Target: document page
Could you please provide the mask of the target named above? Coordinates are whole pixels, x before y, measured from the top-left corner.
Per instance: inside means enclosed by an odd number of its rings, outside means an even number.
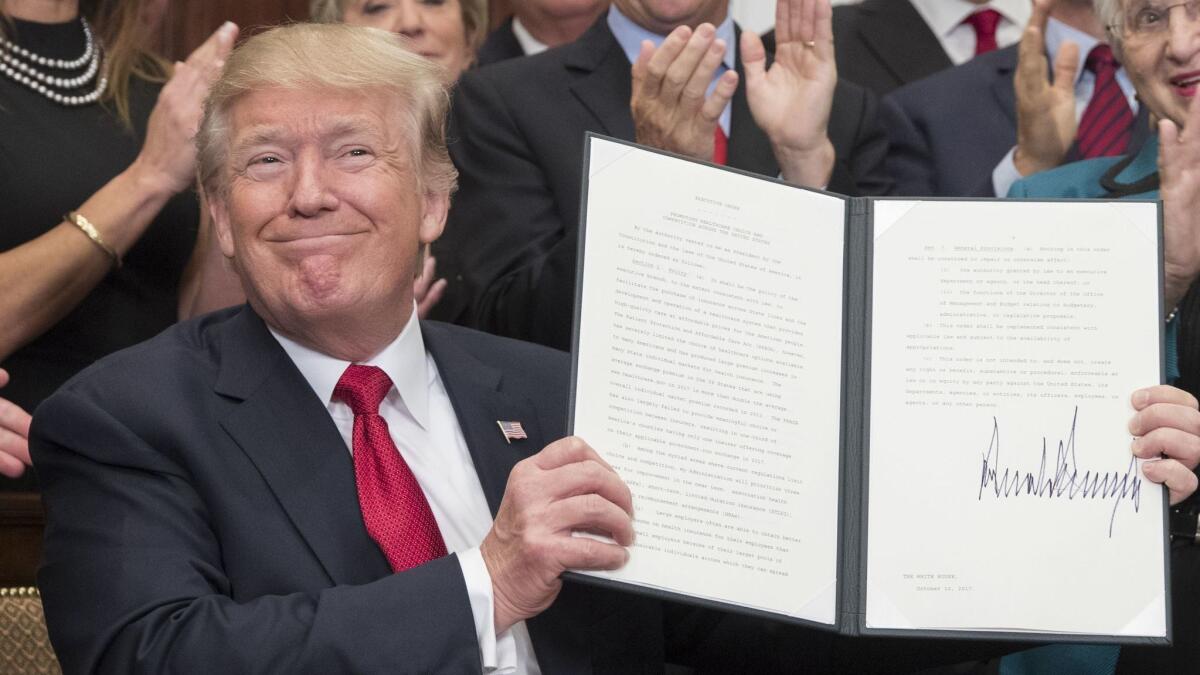
[[[630,486],[634,499],[636,543],[623,570],[597,576],[831,624],[835,623],[845,201],[841,199],[662,155],[594,137],[591,142],[576,368],[574,432],[594,446]]]
[[[1023,631],[1162,637],[1166,627],[1163,491],[1143,477],[1130,449],[1131,392],[1160,382],[1160,273],[1157,205],[1150,203],[919,202],[875,201],[871,334],[866,616],[869,628]]]

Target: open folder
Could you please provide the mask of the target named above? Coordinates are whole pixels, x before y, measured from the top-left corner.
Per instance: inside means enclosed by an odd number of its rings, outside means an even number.
[[[1131,392],[1163,381],[1160,205],[1154,202],[959,200],[846,198],[589,134],[579,257],[571,428],[613,465],[634,493],[636,541],[624,569],[575,578],[689,602],[824,627],[846,634],[1169,644],[1166,491],[1145,479],[1130,449]]]

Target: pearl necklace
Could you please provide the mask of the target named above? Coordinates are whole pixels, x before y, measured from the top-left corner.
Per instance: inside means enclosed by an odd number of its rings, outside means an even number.
[[[88,22],[81,18],[86,43],[84,55],[71,61],[47,58],[29,51],[0,36],[0,73],[62,105],[69,106],[79,106],[94,103],[102,96],[107,87],[107,79],[101,76],[96,86],[91,92],[81,95],[70,95],[53,89],[72,90],[94,80],[100,66],[102,50],[95,42]],[[39,65],[59,70],[75,70],[87,63],[87,70],[79,76],[68,78],[49,75],[22,60],[27,59]]]

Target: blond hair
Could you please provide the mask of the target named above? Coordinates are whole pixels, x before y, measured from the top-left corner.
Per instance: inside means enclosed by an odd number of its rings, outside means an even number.
[[[220,77],[210,90],[197,136],[199,178],[206,194],[225,197],[228,189],[229,113],[236,101],[245,94],[267,88],[379,91],[394,95],[399,104],[394,111],[410,142],[406,143],[419,185],[427,193],[451,193],[455,187],[457,174],[447,152],[445,127],[449,100],[440,67],[406,49],[400,37],[382,30],[336,24],[299,23],[274,28],[253,37],[231,53]]]
[[[458,0],[467,43],[472,53],[476,52],[485,40],[489,26],[488,9],[487,0]],[[341,22],[347,9],[354,0],[310,0],[310,19],[315,22],[330,23]]]
[[[116,110],[117,116],[127,128],[132,129],[129,107],[129,92],[134,77],[151,82],[165,82],[170,73],[170,66],[166,60],[151,52],[148,42],[150,34],[142,24],[142,15],[149,0],[79,0],[79,14],[87,19],[95,30],[96,38],[105,49],[101,75],[108,78],[108,87],[100,99],[100,103],[111,104]],[[9,30],[6,22],[0,22],[0,36]],[[4,10],[4,0],[0,0],[0,15],[7,19],[8,15]]]

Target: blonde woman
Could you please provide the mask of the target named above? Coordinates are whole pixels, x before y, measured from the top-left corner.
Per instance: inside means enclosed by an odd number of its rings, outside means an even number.
[[[385,29],[406,36],[412,50],[440,64],[445,70],[449,81],[456,81],[461,73],[474,62],[476,52],[486,36],[488,28],[487,0],[312,0],[310,6],[312,20],[322,22],[343,21],[347,24]]]

